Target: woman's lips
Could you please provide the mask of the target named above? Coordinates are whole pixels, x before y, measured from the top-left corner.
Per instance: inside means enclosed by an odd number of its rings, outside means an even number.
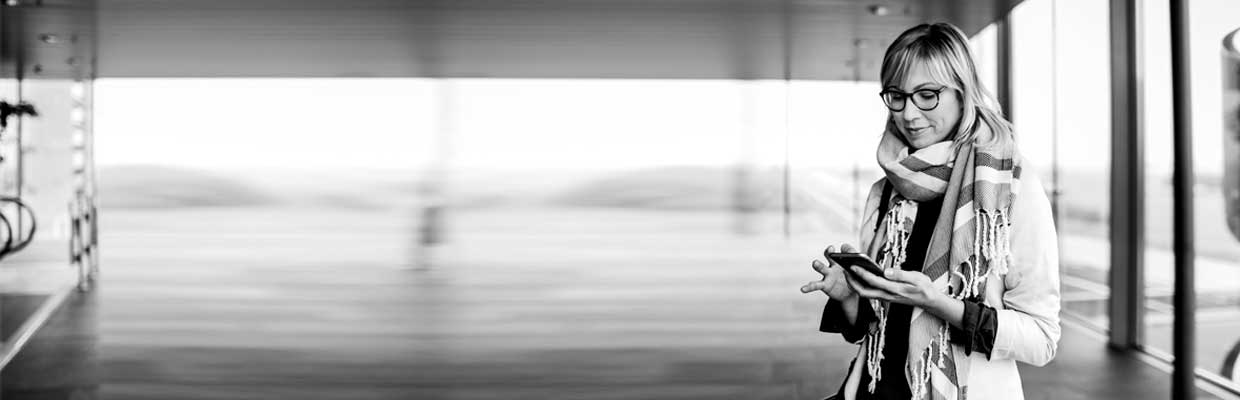
[[[913,128],[911,127],[907,128],[908,132],[913,135],[917,135],[921,134],[925,132],[929,129],[928,125],[927,127]]]

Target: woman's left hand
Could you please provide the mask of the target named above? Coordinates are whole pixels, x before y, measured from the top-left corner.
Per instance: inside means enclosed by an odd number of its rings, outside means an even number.
[[[928,276],[918,271],[908,271],[892,268],[886,269],[883,277],[877,276],[862,268],[855,266],[851,267],[863,280],[860,285],[853,285],[853,289],[862,297],[882,300],[919,307],[924,309],[930,306],[944,294],[936,289]]]
[[[859,267],[851,267],[864,282],[856,282],[850,279],[854,291],[863,298],[871,298],[918,307],[944,320],[953,327],[959,328],[963,325],[964,303],[935,288],[930,278],[922,272],[896,269],[888,269],[884,271],[884,277],[877,276]]]

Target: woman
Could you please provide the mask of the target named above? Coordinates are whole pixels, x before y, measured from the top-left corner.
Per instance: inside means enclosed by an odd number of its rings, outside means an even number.
[[[951,24],[918,25],[902,33],[887,49],[881,68],[882,100],[891,112],[876,157],[886,176],[870,189],[861,229],[860,250],[844,243],[839,251],[865,253],[885,269],[881,277],[854,266],[855,278],[845,273],[838,264],[813,261],[813,266],[825,279],[802,286],[803,293],[821,290],[829,296],[820,330],[841,333],[848,341],[861,344],[837,399],[1010,399],[1023,397],[1016,361],[1042,367],[1054,358],[1060,333],[1059,314],[1060,305],[1057,242],[1049,205],[1041,184],[1017,153],[1012,129],[979,79],[965,35]]]

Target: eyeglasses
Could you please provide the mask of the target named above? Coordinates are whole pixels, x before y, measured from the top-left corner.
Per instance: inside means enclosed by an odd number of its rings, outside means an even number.
[[[897,90],[892,88],[886,89],[879,93],[887,108],[894,112],[900,112],[904,110],[908,100],[911,96],[914,105],[918,108],[924,111],[930,111],[937,107],[939,100],[939,94],[948,88],[946,85],[937,89],[923,89],[908,93]]]

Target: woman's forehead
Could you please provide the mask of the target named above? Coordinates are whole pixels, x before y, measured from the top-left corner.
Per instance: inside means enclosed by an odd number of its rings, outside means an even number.
[[[917,60],[910,63],[909,67],[905,72],[903,81],[899,89],[906,91],[912,91],[920,89],[926,86],[936,87],[943,86],[950,86],[949,82],[944,81],[943,77],[947,75],[933,67],[930,62],[923,60]]]

